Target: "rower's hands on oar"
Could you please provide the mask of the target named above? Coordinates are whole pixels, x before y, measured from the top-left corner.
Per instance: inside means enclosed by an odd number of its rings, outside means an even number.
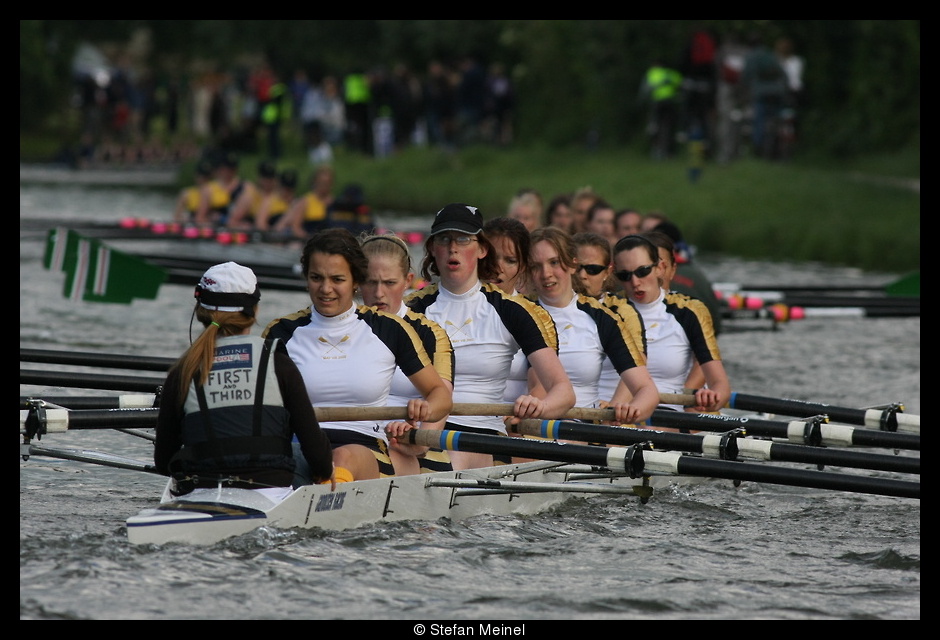
[[[602,408],[612,409],[614,412],[614,419],[605,423],[605,424],[617,426],[623,424],[636,424],[639,420],[641,416],[641,411],[638,407],[626,402],[602,402]]]
[[[415,425],[426,421],[430,421],[431,415],[431,408],[430,404],[426,399],[420,398],[413,398],[408,401],[407,409],[408,411],[408,421]]]
[[[521,419],[530,418],[539,418],[543,415],[546,405],[543,399],[530,395],[522,395],[517,398],[513,405],[513,415],[504,419],[504,423],[508,425],[513,425],[518,424]]]
[[[421,423],[413,424],[408,421],[393,421],[386,424],[385,431],[389,439],[389,446],[403,454],[408,455],[420,456],[426,454],[429,449],[428,446],[413,444],[407,442],[406,434],[410,431],[421,428]]]
[[[717,391],[707,388],[699,388],[694,394],[696,404],[690,408],[696,412],[716,412],[720,410],[723,404]]]

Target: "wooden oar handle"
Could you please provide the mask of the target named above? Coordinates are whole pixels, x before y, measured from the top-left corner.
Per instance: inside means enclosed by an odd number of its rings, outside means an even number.
[[[318,420],[323,422],[357,420],[407,420],[407,407],[314,407]],[[503,404],[477,403],[455,403],[449,415],[456,416],[507,416],[513,414],[513,405],[508,403]],[[611,421],[616,418],[613,409],[599,409],[574,407],[561,416],[547,416],[545,418],[562,419]],[[663,404],[678,404],[684,406],[694,406],[695,400],[693,395],[683,394],[664,394],[659,395]]]

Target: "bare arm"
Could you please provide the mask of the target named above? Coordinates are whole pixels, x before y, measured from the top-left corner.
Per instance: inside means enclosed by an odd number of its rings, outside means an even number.
[[[659,391],[651,377],[646,366],[639,366],[627,369],[620,375],[621,381],[618,385],[609,407],[615,410],[617,424],[634,424],[648,419],[657,407],[660,401]]]
[[[276,224],[273,230],[279,232],[287,230],[291,230],[296,235],[298,235],[298,231],[301,227],[302,208],[304,205],[304,201],[302,198],[294,201],[286,212],[281,217]]]
[[[199,203],[193,220],[198,224],[206,224],[210,222],[209,217],[209,213],[210,191],[207,185],[200,188]]]
[[[448,409],[448,413],[438,420],[434,421],[423,421],[419,424],[415,424],[405,421],[393,421],[388,423],[385,428],[387,435],[392,438],[393,446],[397,447],[399,451],[412,455],[420,455],[426,452],[429,447],[398,442],[397,438],[416,428],[436,430],[441,431],[444,427],[449,413]],[[445,386],[452,400],[453,385],[449,381],[443,380]]]
[[[409,422],[435,422],[445,419],[452,409],[452,391],[433,366],[427,365],[409,378],[423,398],[409,400],[408,407]]]
[[[692,409],[702,412],[713,412],[718,411],[728,403],[731,393],[730,381],[720,360],[713,360],[701,366],[708,387],[699,388],[695,394],[697,405]]]
[[[563,366],[554,349],[546,347],[529,354],[528,358],[531,364],[530,379],[534,373],[537,378],[535,385],[530,384],[530,394],[521,396],[515,400],[512,423],[516,423],[521,418],[560,417],[573,407],[576,399],[573,387]]]
[[[700,365],[696,359],[693,359],[693,364],[686,381],[684,387],[688,389],[698,389],[706,385],[706,381],[705,376]]]
[[[247,218],[251,203],[254,197],[256,188],[250,184],[246,184],[246,187],[239,196],[230,212],[227,225],[232,228],[247,228],[251,226]]]

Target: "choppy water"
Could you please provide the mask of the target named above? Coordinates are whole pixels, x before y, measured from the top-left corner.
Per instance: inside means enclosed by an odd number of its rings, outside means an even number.
[[[209,547],[128,545],[123,521],[157,499],[164,483],[156,476],[83,463],[35,458],[20,462],[20,619],[342,619],[399,621],[383,628],[416,636],[415,623],[425,624],[425,635],[445,635],[439,625],[459,624],[481,636],[478,620],[524,627],[527,637],[552,631],[552,620],[654,619],[859,619],[912,620],[920,618],[920,501],[744,482],[738,489],[725,480],[658,493],[646,506],[628,498],[577,498],[555,510],[530,517],[480,517],[467,521],[382,524],[344,532],[260,531]],[[719,341],[734,389],[747,393],[858,407],[902,401],[909,413],[920,414],[920,319],[831,318],[796,321],[773,331],[755,321],[730,327]],[[192,301],[186,287],[164,285],[157,300],[115,305],[67,302],[61,295],[62,275],[43,270],[39,240],[20,240],[20,346],[173,356],[187,346]],[[172,194],[140,190],[21,186],[21,218],[104,219],[127,215],[166,220],[172,210]],[[888,282],[892,276],[812,265],[772,264],[702,256],[700,262],[715,281],[806,283]],[[117,432],[82,431],[43,438],[43,445],[105,450],[149,461],[153,446],[144,439]],[[263,292],[262,319],[309,304],[303,293]],[[87,392],[21,386],[21,393],[63,394]]]

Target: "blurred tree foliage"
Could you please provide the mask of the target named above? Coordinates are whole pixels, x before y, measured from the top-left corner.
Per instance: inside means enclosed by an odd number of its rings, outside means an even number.
[[[327,73],[339,75],[403,62],[422,75],[431,59],[453,62],[472,54],[485,64],[500,61],[510,70],[518,93],[516,139],[522,143],[538,141],[554,147],[573,144],[626,145],[641,141],[646,123],[646,107],[636,100],[643,73],[655,57],[676,61],[695,27],[705,27],[721,38],[733,32],[741,36],[758,31],[769,41],[785,34],[805,61],[806,104],[801,113],[802,146],[834,156],[895,149],[920,142],[920,20],[710,20],[158,20],[24,20],[20,22],[21,132],[38,132],[60,125],[74,92],[70,67],[75,50],[82,41],[120,46],[145,29],[150,43],[148,63],[156,78],[190,73],[210,65],[229,70],[248,55],[266,58],[285,79],[299,67],[315,78]]]

